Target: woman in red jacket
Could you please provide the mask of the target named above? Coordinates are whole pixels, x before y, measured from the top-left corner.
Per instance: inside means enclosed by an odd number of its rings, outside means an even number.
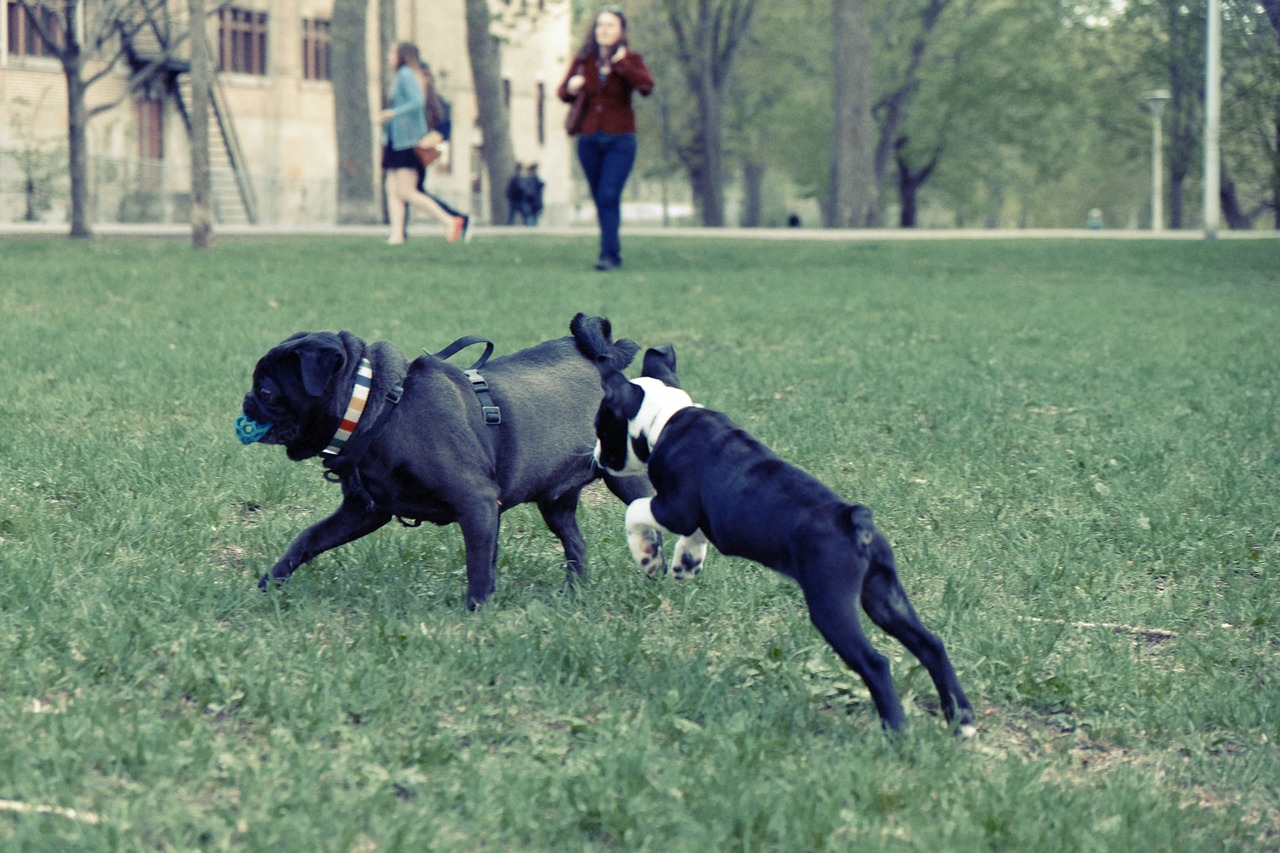
[[[622,264],[619,237],[622,191],[634,164],[637,148],[635,116],[631,104],[633,90],[646,97],[653,91],[654,81],[641,56],[629,50],[626,34],[626,20],[621,9],[610,6],[601,11],[558,89],[558,97],[565,102],[571,102],[581,92],[585,98],[577,146],[579,159],[589,184],[596,207],[600,231],[600,256],[595,268],[599,270],[617,269]]]

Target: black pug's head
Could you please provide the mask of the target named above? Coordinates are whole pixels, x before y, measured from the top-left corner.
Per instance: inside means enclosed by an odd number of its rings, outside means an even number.
[[[664,426],[675,412],[693,405],[689,396],[681,389],[676,370],[676,356],[671,345],[646,350],[643,363],[642,377],[630,381],[619,369],[598,360],[604,394],[596,419],[597,442],[594,457],[598,465],[615,475],[637,475],[646,473],[649,458]]]
[[[255,441],[284,446],[290,459],[299,460],[321,453],[337,429],[346,400],[335,400],[335,380],[346,374],[353,354],[343,336],[332,332],[299,332],[272,349],[258,361],[254,371],[252,389],[244,398],[241,417],[237,419],[237,433],[246,445]]]

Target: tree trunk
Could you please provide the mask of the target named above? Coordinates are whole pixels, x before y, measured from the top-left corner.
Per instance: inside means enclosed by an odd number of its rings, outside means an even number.
[[[756,162],[748,158],[743,165],[743,183],[744,197],[741,226],[754,228],[761,226],[763,218],[763,185],[766,169],[762,163]]]
[[[368,98],[369,80],[365,48],[367,29],[368,0],[334,0],[331,28],[331,69],[338,166],[337,183],[337,222],[341,224],[370,224],[382,221],[376,186],[373,129],[373,115]]]
[[[690,177],[694,199],[704,225],[715,227],[724,225],[723,102],[728,89],[737,52],[749,31],[759,0],[700,0],[694,5],[677,0],[665,0],[662,4],[673,35],[686,82],[697,106],[693,147],[682,155]]]
[[[212,244],[213,220],[209,139],[210,127],[210,89],[212,78],[212,61],[205,29],[205,0],[189,0],[189,15],[191,23],[191,100],[190,121],[191,189],[192,205],[191,209],[192,247],[198,249],[210,248]]]
[[[396,33],[396,0],[382,0],[378,4],[379,14],[378,29],[379,51],[379,76],[377,90],[379,94],[378,107],[385,106],[385,98],[392,88],[395,70],[386,59],[397,42]],[[385,190],[385,172],[381,168],[381,150],[375,153],[374,172],[377,177],[375,191],[377,214],[378,220],[386,224],[390,223]],[[376,135],[381,144],[381,127]]]
[[[865,0],[833,0],[833,42],[834,48],[833,81],[834,121],[831,168],[825,216],[829,227],[863,227],[874,223],[877,219],[878,197],[874,157],[874,138],[875,126],[871,111],[872,71],[873,54]]]
[[[914,228],[918,223],[918,197],[920,188],[927,182],[940,159],[942,151],[942,143],[933,151],[930,159],[923,167],[913,170],[906,157],[907,138],[903,137],[895,145],[895,157],[898,173],[898,192],[900,204],[899,226],[905,228]]]
[[[918,215],[918,184],[913,181],[908,173],[900,172],[898,183],[899,199],[900,205],[899,226],[903,228],[913,228],[917,225]]]
[[[1180,230],[1183,226],[1183,190],[1187,175],[1186,170],[1175,163],[1171,168],[1169,184],[1168,209],[1168,225],[1171,230]]]
[[[75,238],[89,238],[93,236],[88,214],[89,188],[85,102],[85,89],[78,73],[67,73],[69,125],[68,147],[69,151],[71,220],[70,237]]]
[[[710,227],[721,227],[725,224],[724,207],[723,137],[722,133],[723,111],[720,93],[716,91],[708,74],[703,74],[700,79],[697,94],[700,122],[698,133],[702,163],[693,189],[702,215],[702,225]]]
[[[1225,175],[1220,185],[1220,195],[1221,209],[1229,229],[1236,230],[1249,230],[1252,226],[1253,218],[1242,209],[1234,181]]]
[[[1273,225],[1276,230],[1280,230],[1280,95],[1277,95],[1273,109],[1273,122],[1270,143],[1269,157],[1271,170],[1271,189],[1272,193],[1270,202],[1273,212]],[[1267,8],[1277,29],[1277,34],[1280,38],[1280,0],[1272,0]]]
[[[63,71],[67,82],[68,104],[68,145],[69,155],[71,222],[70,237],[80,239],[93,237],[88,215],[89,200],[86,89],[83,77],[83,55],[76,34],[78,30],[78,4],[70,3],[65,8],[65,42],[60,55]]]
[[[478,121],[482,135],[481,158],[487,172],[490,222],[503,222],[507,220],[507,201],[505,197],[506,177],[514,172],[516,163],[510,134],[508,110],[502,96],[501,56],[500,43],[492,34],[490,28],[491,19],[487,0],[466,0],[467,39],[478,112]]]

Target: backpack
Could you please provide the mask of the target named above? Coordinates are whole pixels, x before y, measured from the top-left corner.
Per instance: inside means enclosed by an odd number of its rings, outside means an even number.
[[[436,98],[440,106],[440,113],[433,122],[429,103],[426,110],[429,129],[440,134],[444,141],[448,141],[451,137],[451,104],[446,98],[437,93]]]

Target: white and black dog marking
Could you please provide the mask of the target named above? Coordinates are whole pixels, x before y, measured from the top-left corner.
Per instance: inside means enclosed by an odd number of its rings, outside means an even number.
[[[620,436],[625,428],[626,440],[617,442],[611,453],[606,453],[601,439],[596,442],[595,460],[604,469],[621,476],[645,475],[647,469],[648,449],[654,445],[667,421],[677,412],[694,405],[687,393],[656,378],[645,376],[633,381],[645,391],[640,407],[635,416],[624,423],[619,420],[610,427],[601,426],[607,415],[603,414],[597,420],[597,431]],[[654,533],[665,530],[652,514],[649,499],[639,499],[629,505],[626,515],[626,529],[629,549],[639,568],[650,577],[656,577],[666,570],[663,551],[654,545],[662,539]],[[706,554],[708,541],[700,530],[677,539],[672,561],[673,575],[679,581],[699,574]]]
[[[975,733],[975,717],[941,641],[921,624],[898,578],[892,549],[865,506],[846,503],[821,482],[782,460],[720,412],[698,407],[679,387],[673,350],[668,346],[646,352],[642,378],[631,382],[617,367],[598,361],[605,394],[597,418],[596,462],[612,474],[648,474],[657,495],[632,501],[626,514],[628,541],[634,558],[645,573],[656,576],[663,568],[661,550],[652,545],[657,531],[680,535],[673,557],[673,574],[680,580],[700,571],[709,542],[724,554],[752,559],[791,577],[801,586],[813,624],[844,661],[865,681],[885,727],[895,731],[903,726],[903,712],[891,679],[889,662],[870,645],[861,628],[857,610],[859,602],[872,620],[920,660],[936,685],[945,719],[965,738]]]

